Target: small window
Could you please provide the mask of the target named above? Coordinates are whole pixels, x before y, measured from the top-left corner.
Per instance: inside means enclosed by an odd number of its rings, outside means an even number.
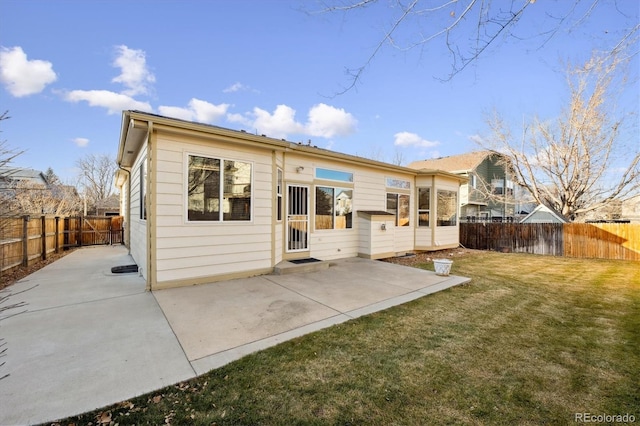
[[[197,156],[189,156],[188,165],[188,221],[246,221],[251,220],[251,173],[252,167],[250,163]]]
[[[283,173],[282,169],[278,168],[277,171],[277,184],[276,199],[277,221],[282,221],[283,195]]]
[[[504,183],[503,179],[492,179],[491,183],[492,193],[495,195],[503,195],[504,193]]]
[[[457,226],[457,212],[458,208],[457,201],[457,194],[455,191],[439,190],[437,192],[437,226]]]
[[[391,188],[406,189],[410,189],[411,185],[410,181],[399,179],[387,177],[386,180],[386,186]]]
[[[418,227],[429,227],[430,225],[429,217],[430,211],[430,198],[431,188],[418,188]]]
[[[315,168],[315,177],[318,179],[322,179],[338,181],[345,182],[353,182],[353,173],[335,170],[329,169],[319,168]]]
[[[147,219],[146,204],[146,169],[145,167],[146,159],[143,159],[140,165],[139,170],[139,196],[140,194],[139,203],[140,203],[139,207],[140,219],[145,220]]]
[[[410,216],[409,212],[410,204],[410,196],[405,194],[387,193],[386,196],[386,211],[391,214],[395,215],[396,221],[396,226],[410,226]]]
[[[353,190],[349,189],[320,186],[316,186],[315,191],[315,230],[330,229],[352,229],[352,204]]]

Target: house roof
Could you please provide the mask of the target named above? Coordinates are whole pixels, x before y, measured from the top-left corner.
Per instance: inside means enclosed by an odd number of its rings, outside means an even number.
[[[463,154],[424,160],[416,161],[409,164],[408,167],[420,170],[423,169],[434,169],[447,171],[453,173],[465,173],[473,170],[490,155],[499,154],[494,151],[485,150],[487,151],[477,151]]]
[[[0,177],[7,180],[14,181],[26,181],[34,183],[43,184],[47,184],[46,178],[45,178],[43,173],[39,171],[33,169],[25,168],[2,166],[0,169]]]
[[[468,179],[443,169],[425,168],[418,170],[414,168],[395,165],[352,155],[335,152],[308,144],[291,142],[284,139],[271,138],[265,135],[258,135],[207,124],[199,123],[137,111],[130,110],[123,112],[121,135],[117,158],[117,162],[120,167],[129,168],[133,165],[138,151],[145,141],[149,133],[156,129],[165,129],[169,131],[191,133],[196,132],[214,135],[219,139],[232,140],[236,143],[241,142],[249,145],[266,147],[278,150],[300,152],[308,155],[345,161],[365,165],[376,168],[420,175],[420,174],[437,175],[452,178],[464,183]],[[122,173],[116,175],[117,181],[122,180]]]
[[[565,223],[570,222],[558,212],[553,209],[542,204],[539,204],[535,209],[519,222],[522,223]]]

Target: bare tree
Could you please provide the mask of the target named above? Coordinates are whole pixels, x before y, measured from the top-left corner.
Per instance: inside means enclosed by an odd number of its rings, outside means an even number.
[[[24,152],[9,148],[6,140],[0,140],[0,240],[4,240],[11,223],[9,219],[17,213],[10,202],[10,197],[11,189],[8,190],[6,184],[11,181],[11,173],[7,167],[14,159]],[[9,297],[19,294],[29,290],[34,287],[13,294],[8,290],[0,287],[0,321],[24,312],[25,311],[9,314],[8,311],[22,308],[26,306],[26,302],[10,302]],[[0,359],[6,357],[7,351],[7,343],[4,337],[0,337]],[[5,366],[5,361],[0,361],[0,380],[4,379],[10,375],[1,371],[1,368]],[[8,110],[0,115],[0,123],[5,120],[9,119]],[[3,271],[0,268],[0,279]],[[3,260],[0,265],[4,264]],[[4,249],[2,254],[4,255]]]
[[[407,51],[415,49],[426,50],[428,46],[440,44],[449,53],[451,65],[450,74],[443,80],[449,80],[475,62],[490,48],[510,39],[517,41],[534,38],[539,40],[539,47],[543,46],[563,29],[571,30],[587,20],[601,3],[605,7],[613,7],[624,18],[624,14],[615,2],[607,3],[601,0],[570,0],[554,3],[560,11],[553,13],[546,11],[546,20],[542,28],[536,27],[535,33],[529,34],[517,24],[534,8],[544,8],[549,11],[548,2],[532,0],[350,0],[323,0],[321,9],[312,13],[351,13],[375,8],[380,3],[387,3],[387,14],[390,18],[369,55],[359,67],[346,69],[351,81],[339,94],[343,94],[356,86],[365,71],[384,47],[388,45],[401,51]],[[629,28],[620,28],[627,34],[637,33],[640,25]],[[619,19],[619,24],[625,26],[625,19]],[[615,28],[606,28],[609,32]]]
[[[535,201],[553,208],[573,220],[580,220],[589,212],[607,207],[640,193],[640,148],[637,137],[637,130],[624,132],[625,114],[616,113],[614,89],[625,90],[625,81],[620,72],[629,57],[623,56],[624,50],[602,55],[596,54],[582,66],[569,66],[567,74],[569,97],[567,104],[560,116],[553,120],[545,120],[535,117],[523,125],[521,136],[515,137],[506,121],[497,113],[487,120],[492,133],[485,145],[505,154],[511,164],[517,183],[528,189]]]
[[[12,209],[21,214],[49,214],[57,216],[68,216],[80,214],[82,207],[82,203],[79,195],[75,187],[71,185],[55,184],[41,184],[29,182],[18,182],[15,186],[13,191],[14,195],[11,201]]]
[[[114,194],[115,189],[113,183],[114,176],[117,166],[115,159],[111,155],[105,154],[96,155],[94,154],[89,154],[77,160],[76,164],[80,171],[81,186],[83,187],[85,196],[88,202],[95,208],[96,208],[107,199]]]
[[[23,153],[25,151],[16,150],[9,147],[7,141],[3,139],[4,140],[0,140],[0,218],[5,218],[16,214],[11,203],[7,202],[11,199],[13,194],[10,191],[11,176],[12,172],[10,168],[8,167],[14,159]],[[0,123],[10,118],[7,110],[0,115]],[[4,230],[4,220],[0,219],[0,231]]]

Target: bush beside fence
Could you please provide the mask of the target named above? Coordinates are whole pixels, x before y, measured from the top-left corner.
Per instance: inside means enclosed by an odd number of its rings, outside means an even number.
[[[460,243],[465,247],[473,249],[502,251],[507,252],[520,252],[547,255],[587,258],[597,258],[619,260],[640,260],[640,224],[616,223],[525,224],[493,223],[460,223]]]

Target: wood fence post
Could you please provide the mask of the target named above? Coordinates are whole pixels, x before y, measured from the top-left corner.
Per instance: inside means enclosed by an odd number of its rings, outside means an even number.
[[[55,252],[56,254],[59,253],[60,249],[59,236],[59,225],[60,217],[56,216],[55,219]]]
[[[46,223],[46,219],[45,215],[41,215],[41,247],[42,251],[41,256],[42,260],[46,260],[47,256],[47,242]]]
[[[84,225],[82,216],[79,217],[78,237],[78,246],[81,247],[82,247],[83,240],[82,242],[83,237],[83,227]]]
[[[28,266],[29,257],[28,250],[28,223],[30,219],[29,215],[22,216],[23,220],[22,240],[23,250],[23,257],[22,262],[23,266]]]

